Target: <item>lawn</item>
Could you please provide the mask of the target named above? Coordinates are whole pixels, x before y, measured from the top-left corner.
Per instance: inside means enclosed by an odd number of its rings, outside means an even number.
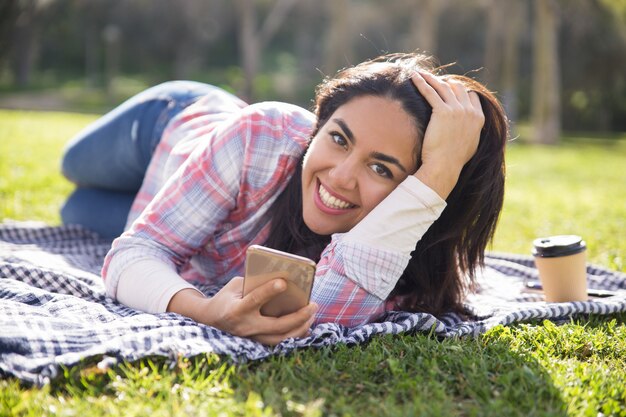
[[[226,358],[208,354],[168,366],[159,358],[126,364],[108,371],[99,370],[92,360],[66,370],[65,377],[42,389],[24,386],[14,379],[0,379],[0,416],[83,415],[218,416],[314,416],[321,415],[352,416],[369,415],[482,416],[626,416],[626,313],[609,317],[579,318],[559,327],[549,322],[499,327],[478,338],[439,340],[427,334],[376,337],[364,346],[301,350],[287,356],[254,363],[234,364]],[[622,239],[626,226],[626,138],[611,140],[594,137],[565,137],[560,147],[530,146],[519,140],[510,143],[507,159],[507,186],[505,207],[492,250],[528,254],[533,237],[565,233],[581,234],[587,242],[589,261],[625,272],[626,239]],[[39,220],[54,224],[59,222],[58,208],[72,187],[57,172],[64,142],[96,116],[64,113],[35,113],[0,110],[0,218]]]

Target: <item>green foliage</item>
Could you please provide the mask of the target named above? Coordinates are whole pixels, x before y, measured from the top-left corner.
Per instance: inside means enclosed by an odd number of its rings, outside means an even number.
[[[160,357],[108,367],[97,366],[101,358],[92,358],[65,370],[59,378],[43,388],[28,387],[11,378],[0,381],[0,416],[106,416],[110,415],[149,416],[356,416],[361,415],[400,416],[415,415],[444,416],[626,416],[626,312],[609,317],[581,317],[559,326],[547,321],[495,328],[477,338],[439,340],[431,335],[416,334],[376,337],[364,345],[299,350],[287,356],[272,357],[264,361],[239,364],[210,353],[170,364]],[[514,142],[508,152],[508,182],[505,206],[494,249],[528,254],[531,239],[539,235],[557,233],[580,233],[587,240],[592,261],[623,270],[624,243],[620,238],[626,216],[623,163],[626,152],[626,142],[567,138],[561,147],[537,147]],[[57,224],[58,208],[72,186],[58,174],[58,161],[65,141],[95,117],[86,115],[0,111],[0,218],[35,219]]]
[[[102,89],[113,78],[138,78],[150,86],[171,79],[186,78],[220,83],[228,77],[228,84],[241,92],[243,73],[233,74],[232,67],[242,66],[242,17],[237,14],[236,3],[224,0],[149,1],[93,0],[48,0],[44,1],[5,1],[0,3],[0,92],[30,89],[53,89],[74,79]],[[315,0],[298,0],[275,34],[260,51],[259,73],[254,78],[258,101],[279,98],[308,105],[311,89],[325,74],[332,74],[338,69],[387,52],[406,52],[428,47],[425,42],[415,38],[414,11],[420,11],[419,3],[408,1],[378,1],[346,2],[345,21],[330,7]],[[623,74],[626,63],[626,3],[622,0],[561,0],[552,2],[558,9],[562,123],[565,128],[601,131],[626,131],[626,81]],[[516,48],[497,47],[492,53],[516,52],[515,73],[516,106],[522,119],[530,116],[533,54],[532,40],[535,33],[534,1],[519,1],[524,7],[512,9],[514,2],[456,1],[438,2],[439,15],[433,18],[435,44],[432,51],[443,64],[458,63],[450,70],[489,80],[489,88],[503,95],[511,93],[501,83],[503,68],[484,61],[490,53],[490,34],[498,28],[490,26],[488,17],[498,3],[507,9],[503,26],[522,27]],[[273,7],[286,3],[256,0],[246,3],[254,9],[253,28],[258,31],[272,26]],[[345,34],[343,43],[333,42],[333,29],[336,21]],[[118,43],[107,45],[105,33],[119,33]],[[340,62],[329,62],[332,55],[341,57]]]

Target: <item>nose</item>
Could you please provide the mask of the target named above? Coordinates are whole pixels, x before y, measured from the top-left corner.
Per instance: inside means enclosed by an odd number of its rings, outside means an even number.
[[[332,182],[330,185],[338,189],[352,190],[352,189],[356,188],[357,182],[357,165],[353,158],[347,157],[335,162],[334,166],[330,170],[328,176]]]

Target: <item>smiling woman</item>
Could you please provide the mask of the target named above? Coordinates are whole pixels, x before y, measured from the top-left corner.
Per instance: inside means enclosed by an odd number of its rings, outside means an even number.
[[[324,81],[317,90],[314,114],[291,104],[272,102],[247,104],[218,88],[193,82],[171,82],[152,88],[125,103],[77,136],[67,147],[63,163],[64,174],[79,185],[62,210],[65,223],[78,223],[115,239],[102,269],[108,294],[125,304],[151,313],[176,312],[231,333],[271,344],[306,334],[311,324],[330,321],[351,325],[374,321],[393,309],[422,310],[437,313],[460,309],[463,294],[491,238],[502,206],[504,175],[504,147],[507,136],[506,118],[498,102],[483,86],[466,77],[436,75],[429,59],[412,53],[386,56],[349,68]],[[265,303],[287,288],[280,277],[242,297],[241,290],[246,249],[255,243],[310,257],[318,263],[310,306],[278,318],[264,316],[259,312]],[[207,297],[192,285],[195,280],[223,286],[213,297]]]
[[[302,174],[302,192],[304,222],[313,232],[324,235],[349,231],[400,184],[411,172],[415,172],[417,155],[413,152],[418,141],[417,129],[410,117],[395,100],[372,96],[363,96],[354,99],[339,107],[332,117],[315,135],[304,158]]]

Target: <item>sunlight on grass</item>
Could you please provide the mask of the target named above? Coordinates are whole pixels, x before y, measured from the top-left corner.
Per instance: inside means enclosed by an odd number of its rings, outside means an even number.
[[[504,207],[492,249],[496,251],[530,254],[532,240],[537,237],[559,234],[579,234],[588,242],[588,260],[622,271],[626,270],[623,257],[626,252],[626,241],[622,238],[626,225],[626,160],[626,141],[602,142],[599,146],[588,143],[566,143],[558,147],[533,146],[512,143],[507,152],[507,181]]]
[[[0,110],[0,217],[22,220],[40,220],[53,224],[59,224],[59,205],[74,187],[60,175],[60,160],[63,148],[66,142],[91,121],[95,119],[94,115],[45,112],[32,112]]]

